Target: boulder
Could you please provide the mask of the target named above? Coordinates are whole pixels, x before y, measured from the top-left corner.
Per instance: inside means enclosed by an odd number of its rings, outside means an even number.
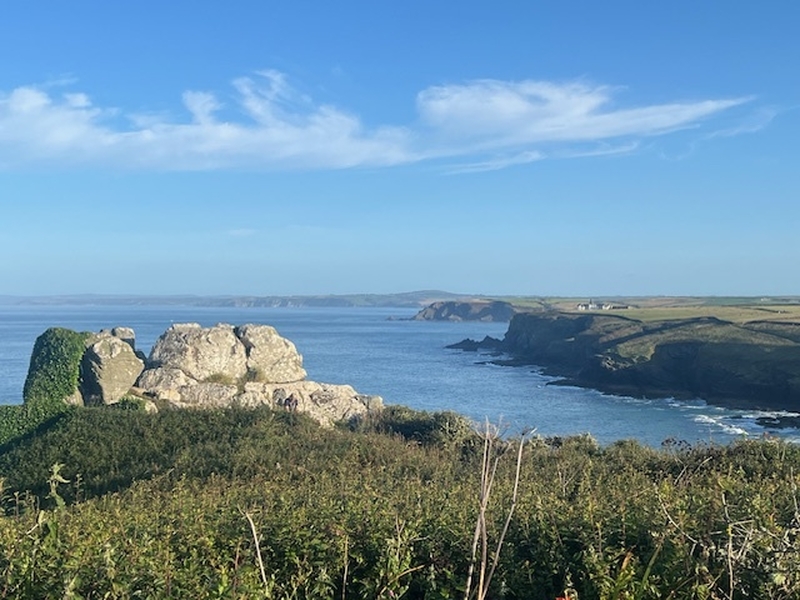
[[[257,325],[247,324],[235,329],[236,335],[245,346],[247,357],[247,366],[248,372],[255,380],[270,383],[279,383],[301,381],[307,376],[302,364],[302,356],[298,353],[294,344],[278,334],[274,327],[263,325]]]
[[[136,387],[141,389],[143,394],[170,403],[180,404],[181,400],[181,390],[188,386],[200,383],[187,375],[181,370],[176,368],[166,367],[148,368],[140,375],[136,383]]]
[[[136,355],[132,345],[127,341],[109,334],[97,336],[90,340],[82,358],[80,368],[81,377],[80,390],[84,405],[105,405],[117,403],[131,388],[143,370],[145,364]]]
[[[134,351],[136,350],[135,345],[135,333],[133,329],[129,327],[114,327],[111,331],[111,335],[116,338],[120,339],[129,344]]]
[[[305,413],[327,428],[339,421],[347,421],[371,411],[379,411],[383,405],[381,397],[359,394],[352,386],[303,381],[285,384],[263,383],[245,383],[245,391],[235,400],[238,405],[248,407],[267,405],[280,410],[294,410]],[[287,407],[284,403],[292,396],[297,402],[296,408]]]
[[[179,369],[196,381],[204,381],[216,377],[223,376],[235,381],[245,376],[247,372],[247,359],[245,347],[235,334],[232,325],[220,324],[210,328],[203,328],[198,324],[176,324],[169,328],[156,342],[151,352],[149,360],[150,365]]]
[[[230,407],[235,404],[235,400],[239,392],[236,386],[227,385],[219,383],[198,383],[193,385],[189,385],[179,388],[180,395],[180,399],[169,404],[176,408],[221,408]]]
[[[304,412],[324,426],[331,426],[338,421],[351,419],[382,408],[382,398],[360,394],[348,385],[338,385],[308,381],[302,365],[302,357],[292,342],[280,336],[272,326],[248,324],[236,327],[226,324],[205,328],[195,323],[172,325],[156,342],[148,359],[144,362],[135,349],[135,333],[131,328],[117,327],[94,334],[79,334],[66,330],[52,329],[39,337],[32,361],[32,370],[26,383],[27,395],[34,399],[51,394],[52,379],[64,379],[62,399],[69,404],[106,405],[115,404],[128,394],[149,413],[162,407],[183,408],[212,408],[269,406],[276,409]],[[56,352],[69,345],[70,355],[63,358]]]

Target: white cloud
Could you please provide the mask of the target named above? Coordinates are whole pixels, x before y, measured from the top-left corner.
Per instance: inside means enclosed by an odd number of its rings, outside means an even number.
[[[484,80],[426,88],[416,98],[421,122],[413,126],[366,127],[356,114],[331,105],[319,104],[291,86],[283,72],[268,70],[233,80],[234,99],[223,104],[213,92],[185,91],[182,98],[187,117],[179,121],[164,116],[127,113],[114,107],[95,107],[87,93],[73,92],[55,96],[42,87],[24,86],[0,95],[0,166],[5,169],[33,165],[172,170],[227,169],[335,169],[365,166],[387,166],[433,159],[470,162],[448,169],[452,172],[493,170],[552,157],[567,157],[620,152],[619,148],[634,147],[639,139],[702,126],[703,121],[750,100],[746,98],[715,99],[618,108],[614,101],[615,88],[581,82],[508,81]],[[220,117],[237,115],[234,121]]]
[[[628,136],[646,137],[695,126],[703,119],[749,101],[751,98],[740,98],[664,104],[622,109],[609,108],[613,101],[612,88],[605,86],[592,86],[582,83],[560,84],[534,81],[512,82],[481,80],[462,85],[439,86],[426,89],[418,94],[417,105],[424,122],[447,137],[469,143],[474,148],[490,149],[542,143],[603,141]]]
[[[543,160],[547,156],[540,151],[526,151],[515,155],[495,158],[479,162],[456,165],[446,171],[451,174],[467,173],[472,172],[483,172],[503,169],[512,166]]]

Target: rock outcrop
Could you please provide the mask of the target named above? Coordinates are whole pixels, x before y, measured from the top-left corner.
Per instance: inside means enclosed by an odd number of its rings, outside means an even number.
[[[292,342],[280,336],[274,328],[266,325],[246,325],[235,327],[224,323],[206,329],[197,324],[177,324],[168,329],[155,343],[145,369],[136,382],[135,392],[172,408],[217,408],[235,406],[251,407],[265,405],[281,409],[304,412],[327,427],[337,421],[350,419],[381,407],[380,397],[359,394],[351,386],[320,383],[307,380],[301,356]]]
[[[105,331],[89,338],[80,366],[80,380],[79,389],[83,405],[107,405],[116,403],[126,395],[144,369],[144,363],[135,353],[133,329],[127,328],[115,328],[109,332]]]
[[[464,321],[509,322],[517,311],[511,304],[501,301],[445,301],[432,303],[414,315],[413,320]]]
[[[118,327],[91,335],[53,327],[37,339],[26,384],[26,401],[36,401],[42,397],[77,405],[114,405],[127,396],[150,412],[160,408],[212,408],[269,406],[278,409],[305,413],[324,426],[331,426],[338,421],[351,419],[382,407],[381,397],[359,394],[350,386],[307,381],[301,355],[292,342],[280,336],[273,327],[265,325],[244,325],[237,327],[226,324],[207,327],[189,323],[173,325],[159,337],[146,360],[135,348],[135,333],[131,328]]]

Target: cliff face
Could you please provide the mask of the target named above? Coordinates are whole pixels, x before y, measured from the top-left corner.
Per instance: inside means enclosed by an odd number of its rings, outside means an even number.
[[[713,318],[702,318],[646,323],[618,316],[597,314],[539,313],[517,315],[512,320],[503,342],[503,349],[516,357],[545,368],[549,373],[565,377],[569,382],[606,391],[641,396],[699,397],[716,404],[753,408],[800,410],[800,338],[797,325],[789,323],[750,323],[739,325]]]
[[[516,311],[511,304],[501,301],[443,301],[433,303],[423,309],[412,318],[416,320],[457,321],[483,321],[506,322],[510,321]]]

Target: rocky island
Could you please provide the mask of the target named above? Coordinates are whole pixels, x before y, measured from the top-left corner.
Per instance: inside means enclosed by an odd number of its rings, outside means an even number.
[[[800,411],[800,323],[774,320],[730,321],[710,316],[664,320],[641,320],[627,316],[596,312],[541,311],[514,315],[503,340],[486,339],[480,342],[467,340],[451,346],[467,350],[486,349],[503,351],[512,357],[504,364],[527,364],[542,367],[546,373],[561,377],[563,383],[598,389],[605,392],[642,397],[702,398],[710,403],[738,408]]]

